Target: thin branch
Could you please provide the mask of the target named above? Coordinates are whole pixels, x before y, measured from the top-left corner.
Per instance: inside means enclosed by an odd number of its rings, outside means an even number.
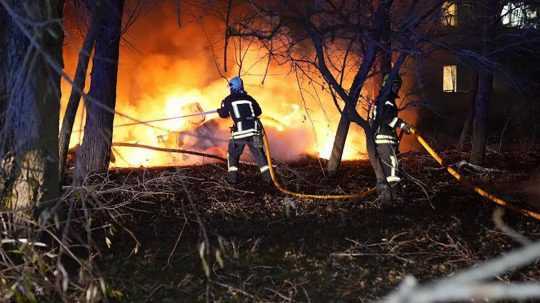
[[[230,19],[232,8],[232,1],[234,0],[228,0],[226,16],[225,23],[225,29],[224,50],[224,72],[227,72],[228,70],[227,57],[228,59],[227,51],[228,53],[228,47],[230,36],[230,31],[229,27]]]
[[[129,147],[147,149],[166,152],[176,153],[180,153],[198,156],[219,160],[227,163],[227,159],[219,156],[200,152],[188,150],[181,149],[165,148],[158,147],[146,145],[133,143],[119,142],[115,142],[111,145],[113,146],[120,147]]]

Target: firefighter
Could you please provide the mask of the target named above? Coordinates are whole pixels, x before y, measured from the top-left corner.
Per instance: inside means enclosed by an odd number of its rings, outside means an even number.
[[[238,172],[239,160],[245,146],[247,145],[256,161],[265,182],[271,182],[269,169],[263,147],[262,132],[262,124],[258,118],[262,112],[261,108],[255,99],[246,93],[244,89],[243,82],[240,77],[234,77],[228,82],[230,93],[221,103],[221,107],[217,110],[220,117],[223,118],[231,117],[233,121],[233,125],[231,128],[231,137],[228,146],[228,153],[227,157],[228,171],[227,181],[232,184],[238,183],[239,179]]]
[[[397,193],[398,185],[401,180],[399,172],[398,160],[396,154],[400,143],[396,131],[397,127],[407,133],[411,133],[411,127],[404,121],[398,117],[398,111],[395,100],[399,98],[398,93],[402,84],[402,78],[398,75],[392,81],[390,91],[384,96],[379,98],[373,109],[369,118],[374,134],[376,148],[386,180],[378,180],[377,185],[377,190],[383,201],[390,201],[397,198]],[[389,80],[389,75],[385,75],[382,88],[381,93]]]

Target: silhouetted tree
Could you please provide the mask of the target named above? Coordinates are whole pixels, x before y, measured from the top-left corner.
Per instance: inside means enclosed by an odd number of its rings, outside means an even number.
[[[7,101],[7,93],[5,79],[6,81],[6,71],[5,60],[0,60],[0,130],[4,129],[3,128],[3,123],[5,120],[4,114],[5,110],[5,106]],[[5,58],[6,40],[6,27],[7,16],[5,10],[0,8],[0,58]]]
[[[108,168],[111,155],[112,131],[116,98],[116,90],[119,53],[119,46],[122,30],[122,19],[124,4],[124,0],[107,1],[101,15],[99,28],[95,44],[95,51],[92,69],[92,77],[89,94],[92,102],[85,102],[87,114],[85,124],[83,142],[77,154],[75,182],[80,183],[92,172],[102,171]]]
[[[460,140],[459,147],[463,146],[469,127],[472,126],[472,146],[470,156],[471,162],[478,165],[483,164],[489,130],[489,115],[492,104],[495,76],[498,75],[501,82],[505,82],[518,94],[524,95],[528,91],[527,84],[523,79],[529,77],[527,71],[515,68],[516,63],[525,60],[529,61],[537,56],[540,37],[540,33],[537,28],[538,19],[530,18],[526,10],[538,11],[538,4],[533,1],[523,1],[512,5],[512,2],[501,0],[485,0],[483,1],[466,1],[461,5],[468,4],[461,9],[470,12],[464,15],[460,26],[451,34],[452,38],[446,47],[451,52],[455,53],[458,58],[474,69],[473,100],[470,111],[471,122],[465,124]],[[506,18],[512,18],[513,24],[504,25],[502,21]]]
[[[371,163],[379,180],[384,180],[374,143],[373,132],[365,116],[355,113],[365,82],[371,75],[389,71],[391,58],[395,57],[392,74],[396,76],[405,60],[411,53],[417,52],[421,42],[429,32],[429,24],[438,18],[443,1],[394,1],[390,0],[372,1],[362,1],[249,1],[249,8],[255,12],[232,24],[229,29],[230,36],[237,36],[243,39],[256,39],[264,43],[270,57],[282,62],[287,61],[313,81],[321,81],[320,85],[330,87],[332,94],[340,98],[345,104],[338,126],[333,149],[328,166],[329,171],[333,172],[338,168],[347,136],[351,118],[362,127],[366,136],[366,145]]]
[[[63,177],[69,145],[74,123],[79,106],[82,93],[85,87],[87,72],[91,54],[94,48],[96,37],[100,28],[100,9],[103,5],[102,1],[98,0],[90,4],[89,21],[87,32],[80,51],[74,79],[70,97],[66,108],[61,127],[59,139],[59,173],[61,180]]]
[[[488,130],[488,117],[493,91],[493,87],[494,73],[492,68],[480,67],[478,70],[478,74],[475,93],[476,93],[473,111],[473,128],[471,157],[471,162],[478,165],[482,164],[484,159],[486,142]],[[484,1],[480,1],[476,3],[478,6],[475,11],[476,15],[481,27],[481,44],[479,52],[482,57],[489,60],[493,42],[494,36],[497,30],[501,7],[500,3],[493,3],[494,1],[489,1],[490,3]]]
[[[0,58],[5,78],[5,117],[0,140],[0,157],[3,173],[1,199],[3,208],[32,210],[44,220],[50,216],[49,207],[57,198],[59,194],[58,169],[58,132],[60,93],[60,71],[62,67],[62,54],[63,32],[62,19],[64,2],[60,0],[44,0],[40,1],[28,0],[2,0],[0,4],[0,15],[4,16],[0,22],[5,24],[0,30],[0,36],[4,33],[4,50]]]

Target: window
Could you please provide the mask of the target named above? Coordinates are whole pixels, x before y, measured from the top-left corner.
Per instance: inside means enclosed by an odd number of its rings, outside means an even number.
[[[443,91],[446,92],[457,92],[457,66],[455,65],[447,65],[443,67]]]
[[[452,27],[457,26],[457,4],[454,2],[450,1],[443,3],[442,8],[441,23],[445,26],[450,26]]]
[[[503,7],[501,14],[502,24],[508,27],[512,27],[521,28],[529,26],[537,27],[534,24],[534,23],[538,16],[538,12],[534,9],[527,5],[522,2],[510,2]]]

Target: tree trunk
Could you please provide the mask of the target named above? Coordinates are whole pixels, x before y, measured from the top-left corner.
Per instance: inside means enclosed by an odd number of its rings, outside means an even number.
[[[107,6],[103,8],[99,33],[96,38],[92,72],[92,77],[88,100],[85,103],[87,110],[83,142],[77,154],[75,180],[75,184],[81,184],[90,173],[107,170],[110,161],[112,140],[112,131],[116,98],[116,90],[119,53],[119,44],[121,35],[122,19],[124,0],[107,1]]]
[[[463,151],[472,125],[474,119],[475,105],[475,101],[477,96],[478,88],[479,77],[476,71],[473,78],[474,87],[471,93],[471,104],[465,121],[461,132],[460,137],[458,144],[458,149],[460,152]]]
[[[7,99],[7,90],[5,81],[6,79],[5,53],[6,45],[6,25],[7,16],[5,10],[0,5],[0,131],[2,130],[4,125],[5,117],[4,117]],[[2,145],[0,142],[0,156],[2,153]],[[1,186],[0,188],[0,194],[1,192]],[[1,179],[1,173],[0,176]]]
[[[493,88],[493,71],[488,67],[480,67],[478,78],[478,82],[477,95],[475,99],[472,144],[470,162],[476,165],[482,165],[484,160],[488,129],[488,118],[491,99]],[[490,3],[487,1],[481,5],[481,12],[480,19],[482,26],[482,54],[484,58],[489,59],[489,55],[493,37],[495,36],[499,10],[498,6]]]
[[[327,164],[327,170],[329,175],[334,175],[338,169],[341,162],[342,157],[348,133],[350,126],[350,122],[342,113],[340,118],[336,132],[331,154],[329,160]]]
[[[360,92],[376,59],[378,51],[377,50],[379,42],[383,45],[383,49],[379,59],[381,71],[389,71],[391,67],[391,57],[390,38],[391,27],[390,20],[390,9],[393,1],[377,2],[378,8],[374,18],[379,30],[374,36],[374,40],[370,41],[363,59],[359,74],[359,82],[358,92]],[[340,119],[336,133],[330,158],[327,165],[327,170],[329,175],[334,175],[339,167],[342,157],[350,125],[350,121],[346,114],[342,113]],[[359,96],[350,96],[351,98],[346,106],[349,106],[354,109],[356,107]]]
[[[462,131],[461,131],[459,140],[457,148],[459,152],[463,152],[467,143],[467,138],[469,134],[472,124],[474,117],[474,102],[473,103],[467,114],[467,116],[463,125]],[[475,93],[472,98],[473,100],[474,101],[476,97]]]
[[[382,183],[386,182],[386,177],[382,168],[381,162],[377,152],[375,143],[374,138],[374,133],[371,127],[368,122],[360,117],[355,110],[344,110],[344,112],[347,116],[348,120],[357,123],[364,130],[366,143],[366,147],[368,152],[368,156],[372,167],[376,176],[377,183]]]
[[[378,184],[386,182],[386,177],[382,168],[381,162],[380,158],[376,149],[374,134],[370,128],[364,129],[366,137],[366,146],[370,162],[375,174],[376,178]]]
[[[85,87],[86,78],[89,60],[93,49],[99,25],[99,8],[102,2],[97,0],[91,14],[91,21],[86,36],[79,54],[79,58],[77,66],[73,85],[70,96],[63,119],[59,139],[59,171],[60,181],[62,181],[64,173],[67,155],[71,136],[76,115],[80,102],[81,94]]]
[[[4,8],[0,4],[0,140],[3,140],[4,126],[4,121],[6,120],[5,113],[7,101],[7,90],[6,83],[7,71],[6,60],[7,56],[5,51],[7,48],[7,34],[6,30],[7,26],[7,14]],[[6,147],[4,142],[0,141],[0,207],[3,207],[3,197],[5,196],[6,184],[7,179],[3,157]]]
[[[331,154],[327,166],[327,170],[330,176],[331,175],[335,174],[340,165],[350,125],[350,121],[346,112],[346,110],[343,110],[338,125]],[[376,54],[375,42],[372,42],[368,49],[364,58],[359,76],[360,80],[359,83],[361,89],[375,60]],[[356,108],[358,98],[352,98],[347,101],[345,107]]]
[[[58,131],[60,95],[60,75],[58,71],[62,69],[62,56],[63,28],[61,22],[51,22],[51,20],[61,20],[63,13],[63,1],[59,0],[13,0],[2,2],[12,10],[6,21],[7,39],[7,47],[0,61],[5,61],[7,72],[7,98],[5,115],[1,141],[4,147],[0,153],[3,169],[8,171],[1,204],[5,208],[32,210],[43,222],[49,220],[51,213],[50,207],[59,196],[58,168]],[[32,20],[41,25],[30,28],[20,19]],[[46,57],[55,64],[56,69],[50,65]],[[10,18],[14,14],[21,17],[16,19]],[[28,39],[31,35],[33,42]]]
[[[470,161],[476,165],[482,165],[484,160],[488,129],[488,119],[491,97],[493,89],[493,74],[489,71],[482,71],[479,75],[479,79],[477,96],[475,102],[475,112],[473,126],[472,147]]]
[[[388,8],[383,15],[381,36],[381,40],[382,50],[378,59],[378,63],[380,72],[379,77],[381,85],[382,81],[385,74],[390,74],[392,67],[391,29],[391,22],[390,9]]]
[[[374,102],[379,97],[378,94],[381,90],[383,82],[384,76],[390,73],[392,69],[392,58],[390,37],[391,29],[389,14],[389,11],[386,19],[385,17],[383,31],[381,36],[382,40],[383,49],[380,53],[377,63],[380,72],[376,78],[375,84],[377,92],[375,95]],[[374,134],[374,130],[370,128],[364,128],[366,136],[366,146],[368,153],[368,157],[376,175],[377,183],[386,183],[386,177],[383,170],[380,158],[376,149]]]

